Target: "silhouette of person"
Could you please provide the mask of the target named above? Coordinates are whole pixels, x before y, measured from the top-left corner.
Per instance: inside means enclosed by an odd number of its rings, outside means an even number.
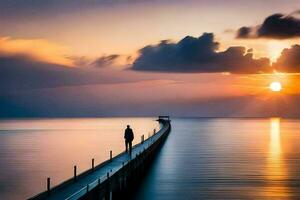
[[[132,130],[128,124],[126,130],[125,128],[125,132],[124,136],[125,140],[126,152],[128,152],[128,145],[129,147],[129,152],[131,155],[132,149],[132,142],[134,138],[134,135]]]

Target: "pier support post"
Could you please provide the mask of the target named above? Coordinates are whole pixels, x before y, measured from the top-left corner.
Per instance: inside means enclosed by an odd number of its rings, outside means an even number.
[[[77,177],[77,166],[75,164],[74,169],[74,181],[76,181]]]
[[[50,177],[48,177],[47,180],[47,191],[48,197],[50,194],[50,186],[51,188],[50,181]]]
[[[144,135],[142,135],[141,138],[141,142],[143,145],[144,141]]]
[[[94,157],[92,160],[92,169],[94,172]]]
[[[112,161],[112,150],[110,150],[110,161]]]

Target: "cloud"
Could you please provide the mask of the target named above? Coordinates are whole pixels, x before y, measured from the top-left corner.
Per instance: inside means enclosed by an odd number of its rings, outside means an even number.
[[[237,37],[238,38],[247,38],[254,37],[253,34],[252,28],[250,27],[244,27],[246,26],[242,27],[238,30]]]
[[[77,86],[99,84],[117,84],[133,82],[150,79],[152,77],[141,76],[141,75],[130,70],[116,70],[109,67],[105,68],[85,67],[69,67],[62,65],[49,63],[36,60],[24,55],[5,56],[0,54],[0,95],[3,94],[19,92],[25,92],[29,90],[42,89]]]
[[[79,67],[86,67],[91,65],[92,61],[93,60],[85,56],[67,56],[68,59],[72,61],[74,66]]]
[[[296,44],[298,45],[294,45],[290,48],[287,48],[282,51],[281,55],[277,60],[275,64],[274,62],[274,67],[278,70],[282,72],[285,72],[296,73],[300,72],[300,45]]]
[[[0,81],[0,86],[1,92],[14,92],[18,90],[45,88],[59,87],[60,86],[78,83],[82,82],[82,78],[78,77],[79,70],[62,65],[49,63],[36,60],[24,55],[18,55],[8,56],[0,55],[0,72],[1,76]]]
[[[284,39],[300,37],[300,19],[295,16],[300,13],[300,11],[295,11],[289,15],[285,15],[278,13],[267,17],[261,25],[255,26],[245,26],[240,28],[237,32],[236,38],[240,38],[244,39],[251,38],[263,38]]]
[[[114,54],[106,56],[105,55],[98,58],[90,65],[97,67],[103,67],[110,66],[114,65],[116,61],[116,60],[121,56],[117,54]]]
[[[239,75],[224,76],[220,74],[179,74],[147,73],[141,73],[131,70],[113,70],[109,68],[73,68],[37,61],[25,56],[2,57],[0,59],[0,117],[64,117],[129,116],[133,115],[148,116],[154,116],[160,113],[167,113],[177,116],[200,116],[271,116],[277,114],[278,105],[271,105],[270,101],[258,102],[255,98],[245,99],[239,97],[245,93],[240,93],[241,87],[238,91],[231,85],[237,83],[233,79]],[[298,97],[284,105],[280,100],[280,110],[288,116],[299,116],[299,111],[295,107],[299,101]],[[255,107],[248,106],[251,102]],[[157,95],[153,96],[153,90]],[[227,96],[232,98],[226,100]]]
[[[21,57],[43,63],[47,63],[56,65],[60,65],[66,67],[112,67],[116,66],[127,65],[129,61],[126,61],[128,56],[118,55],[119,54],[104,55],[100,57],[96,58],[91,58],[84,56],[77,56],[69,54],[69,48],[43,39],[18,39],[7,37],[0,37],[0,57]]]
[[[58,44],[50,42],[46,40],[42,39],[15,39],[8,37],[0,37],[0,55],[3,56],[9,56],[7,57],[13,56],[24,55],[25,57],[29,57],[38,61],[54,64],[62,65],[68,67],[74,66],[73,60],[67,57],[66,55],[68,52],[68,48]]]
[[[238,46],[230,47],[224,51],[218,52],[219,43],[214,41],[214,35],[211,33],[205,33],[198,38],[188,36],[184,38],[177,43],[173,43],[167,40],[162,41],[156,45],[149,45],[139,50],[140,55],[133,64],[132,69],[136,70],[147,71],[176,72],[219,72],[242,73],[248,73],[271,72],[272,70],[269,64],[269,59],[265,58],[257,59],[253,59],[253,54],[251,49],[246,52],[246,48]]]
[[[121,70],[131,68],[132,64],[134,60],[134,57],[132,56],[117,54],[113,54],[109,55],[104,55],[93,60],[91,62],[89,65],[90,67],[99,68],[110,68],[117,69]]]

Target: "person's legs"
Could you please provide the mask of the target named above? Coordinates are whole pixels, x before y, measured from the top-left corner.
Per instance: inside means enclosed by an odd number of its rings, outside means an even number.
[[[130,141],[129,144],[129,151],[131,155],[132,152],[132,141]]]
[[[128,152],[128,143],[125,139],[125,142],[126,152]]]

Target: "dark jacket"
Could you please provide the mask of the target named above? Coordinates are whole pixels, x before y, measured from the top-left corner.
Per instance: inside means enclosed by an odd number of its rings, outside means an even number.
[[[134,137],[134,136],[133,132],[131,128],[126,128],[125,131],[124,137],[126,141],[133,141]]]

